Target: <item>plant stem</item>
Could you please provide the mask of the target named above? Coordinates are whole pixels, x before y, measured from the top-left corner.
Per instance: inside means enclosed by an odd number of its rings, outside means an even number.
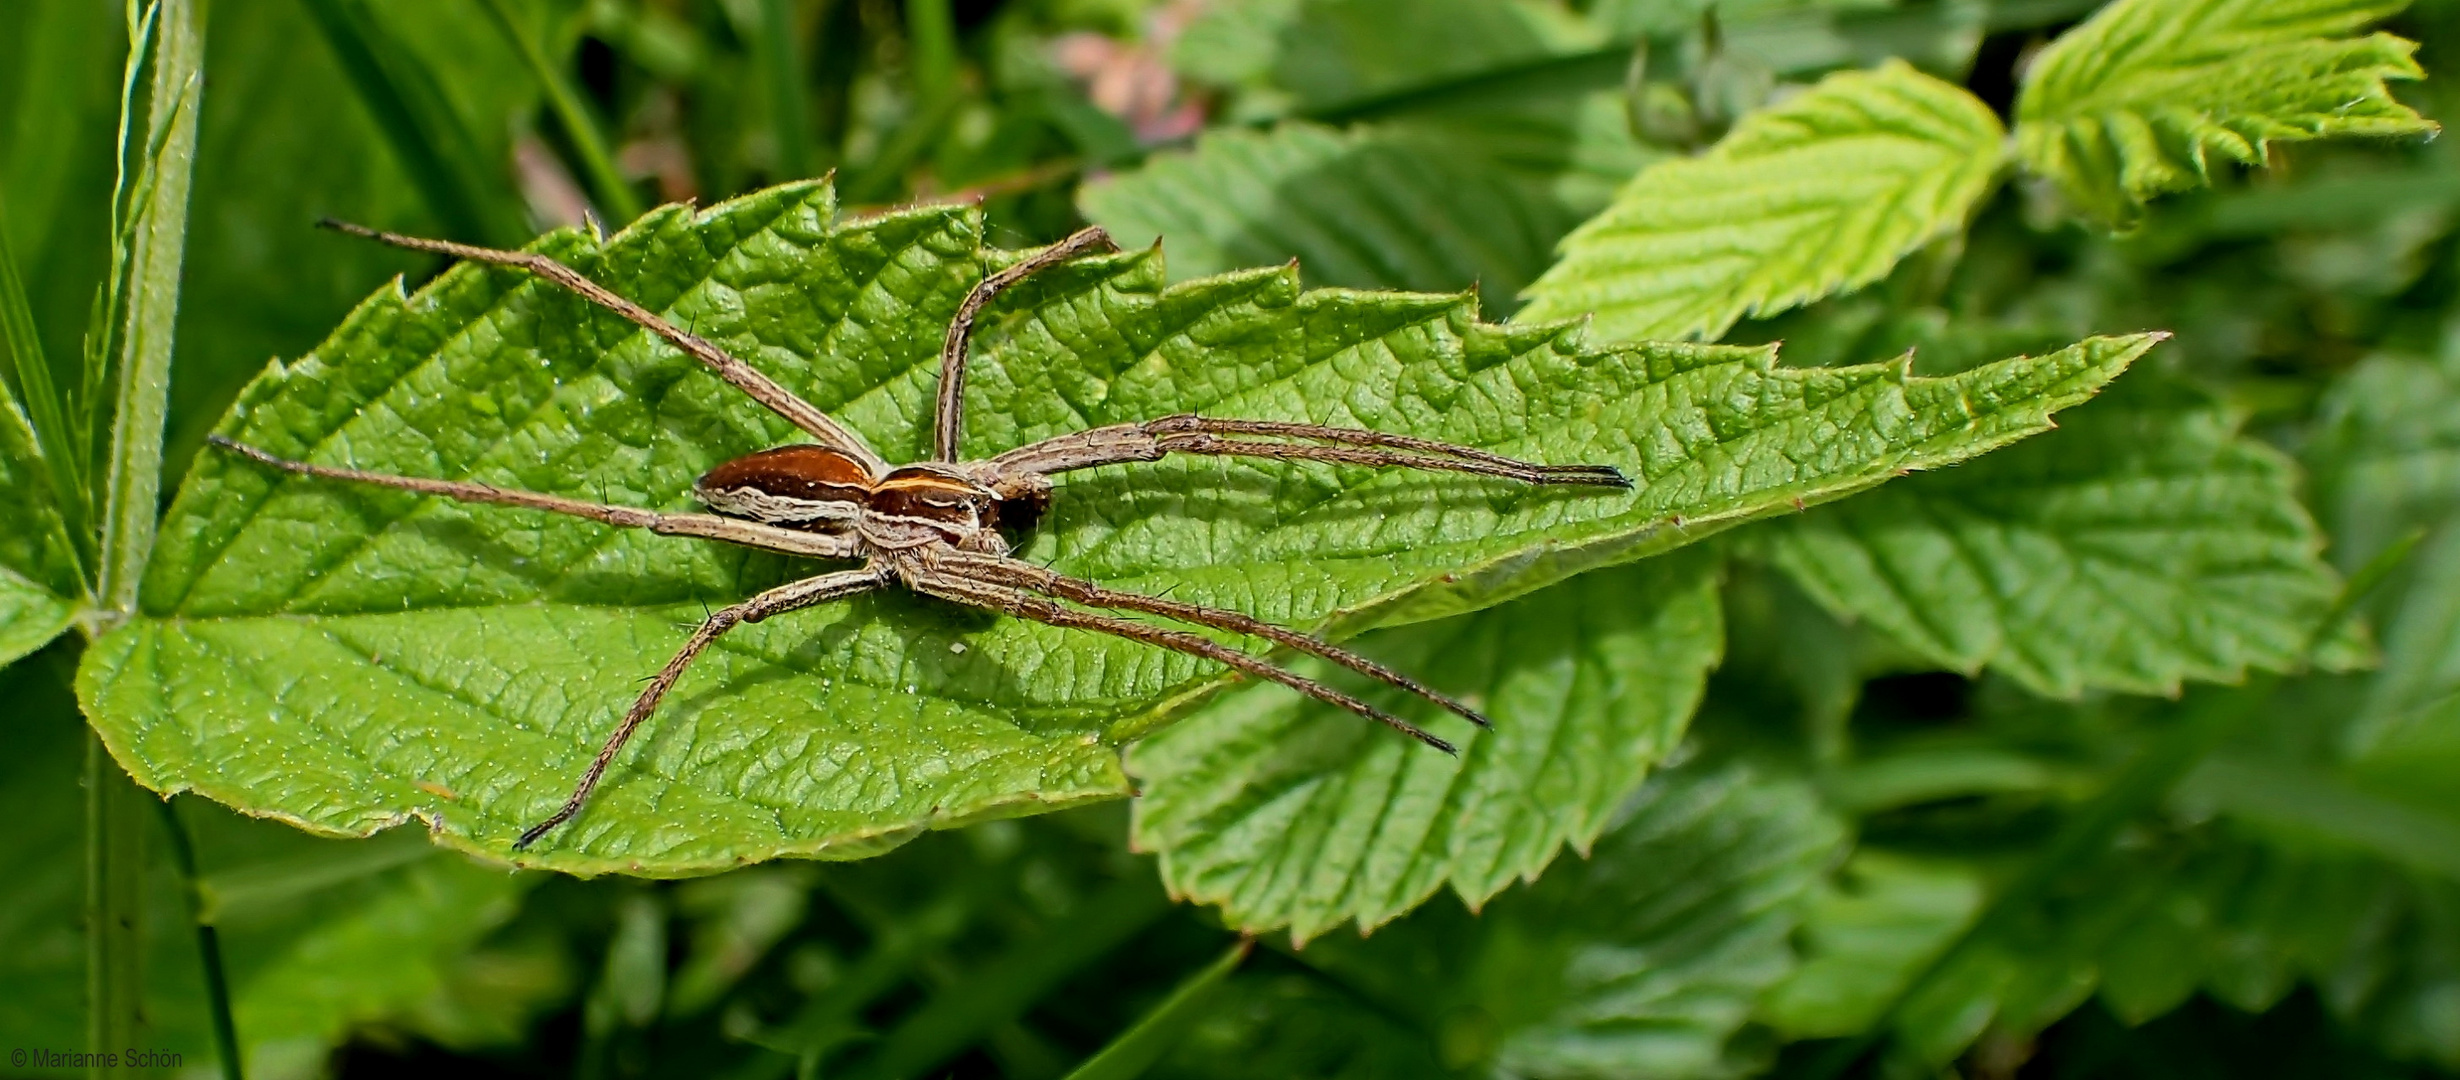
[[[243,1080],[243,1048],[237,1036],[227,978],[219,944],[218,930],[206,917],[206,908],[192,841],[171,799],[154,800],[161,812],[189,918],[196,935],[222,1076],[227,1080]]]
[[[532,71],[580,161],[600,208],[620,226],[639,217],[642,211],[639,199],[613,162],[595,117],[584,107],[581,98],[507,6],[507,0],[484,0],[484,7],[496,25]]]
[[[1243,938],[1210,964],[1184,980],[1166,1000],[1069,1074],[1066,1080],[1130,1080],[1144,1073],[1176,1044],[1197,1021],[1216,990],[1252,952],[1253,940]]]
[[[89,733],[85,773],[87,804],[87,888],[86,907],[88,1004],[87,1049],[95,1051],[120,1050],[136,1045],[143,1023],[143,912],[145,864],[143,810],[138,801],[147,797],[114,762],[98,737]],[[92,1076],[135,1075],[134,1070],[91,1068]]]
[[[116,397],[103,502],[102,562],[97,590],[104,630],[129,616],[135,608],[138,586],[153,545],[159,510],[160,466],[202,80],[204,7],[199,0],[157,0],[146,123],[146,151],[124,223],[114,223],[130,239],[124,307],[111,322],[120,328]]]
[[[155,0],[141,9],[133,7],[123,105],[120,171],[114,190],[114,275],[98,308],[98,325],[116,330],[117,356],[101,351],[89,356],[88,381],[94,387],[101,360],[110,357],[117,380],[103,514],[96,598],[103,610],[86,632],[97,636],[132,613],[157,524],[162,444],[202,80],[204,10],[202,0]],[[88,1050],[106,1052],[134,1048],[143,1022],[143,890],[146,865],[141,800],[149,798],[112,759],[98,735],[90,735],[86,768],[87,796]],[[147,71],[143,154],[131,162],[126,133],[137,129],[138,80]],[[96,1076],[124,1070],[96,1067]]]

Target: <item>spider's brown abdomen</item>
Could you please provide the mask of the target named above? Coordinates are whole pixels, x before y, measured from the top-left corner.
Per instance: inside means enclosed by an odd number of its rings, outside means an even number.
[[[870,501],[875,480],[861,462],[838,450],[815,445],[791,445],[744,455],[712,468],[695,483],[695,494],[701,501],[723,515],[771,524],[818,528],[848,526]]]

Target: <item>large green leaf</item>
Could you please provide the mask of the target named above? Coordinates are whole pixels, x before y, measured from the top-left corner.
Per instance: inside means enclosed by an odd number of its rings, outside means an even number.
[[[1562,492],[1413,474],[1187,461],[1073,477],[1025,555],[1061,570],[1312,628],[1426,619],[1495,603],[1576,572],[1665,550],[1717,529],[1961,458],[2028,434],[2124,368],[2152,338],[2105,339],[1932,381],[1893,365],[1801,371],[1773,367],[1773,350],[1693,346],[1587,349],[1575,328],[1482,326],[1463,297],[1300,291],[1285,269],[1164,286],[1157,257],[1133,253],[1052,270],[1003,303],[977,359],[971,455],[1084,426],[1189,411],[1373,426],[1553,461],[1609,461],[1636,478],[1637,492]],[[221,453],[199,459],[167,518],[140,619],[86,654],[80,693],[113,751],[141,782],[352,835],[417,815],[451,845],[507,856],[512,835],[559,802],[644,673],[659,665],[705,608],[805,571],[780,558],[294,477]],[[540,864],[579,871],[697,872],[788,853],[842,857],[880,850],[926,827],[1125,794],[1112,743],[1151,731],[1191,695],[1224,681],[1205,662],[885,593],[743,629],[698,663],[581,818],[539,852]],[[691,477],[726,457],[793,439],[791,429],[617,317],[515,272],[468,267],[410,296],[380,291],[310,358],[270,368],[244,395],[222,430],[283,455],[657,506],[684,507]],[[825,187],[778,188],[700,213],[665,208],[604,245],[567,232],[541,242],[615,288],[713,337],[864,431],[891,457],[918,457],[943,320],[992,261],[971,210],[925,209],[834,226]]]
[[[1747,770],[1685,768],[1658,775],[1625,806],[1588,860],[1557,867],[1536,884],[1504,893],[1480,916],[1440,903],[1363,940],[1339,936],[1310,944],[1296,957],[1330,976],[1319,982],[1241,974],[1219,1020],[1196,1031],[1164,1074],[1178,1076],[1429,1076],[1446,1069],[1520,1078],[1734,1076],[1750,1059],[1736,1040],[1759,996],[1794,967],[1788,938],[1811,888],[1837,851],[1843,833],[1804,783],[1759,777]]]
[[[1129,765],[1141,782],[1133,836],[1138,849],[1160,852],[1164,877],[1177,895],[1222,906],[1225,922],[1250,933],[1286,927],[1300,942],[1354,919],[1364,931],[1412,909],[1446,883],[1473,909],[1516,879],[1534,879],[1566,843],[1585,853],[1617,808],[1679,741],[1723,643],[1713,559],[1672,555],[1559,585],[1491,610],[1374,636],[1375,652],[1429,674],[1446,691],[1482,704],[1499,726],[1489,733],[1455,723],[1444,734],[1462,739],[1462,757],[1420,754],[1291,693],[1249,693],[1221,701],[1136,748]]]
[[[1708,154],[1654,165],[1633,178],[1608,209],[1564,239],[1561,260],[1528,288],[1523,318],[1538,320],[1593,314],[1598,333],[1620,340],[1695,337],[1715,339],[1743,315],[1771,313],[1877,280],[1917,247],[1961,227],[1998,175],[2004,134],[1987,105],[1961,89],[1893,60],[1874,70],[1834,74],[1798,96],[1748,116]]]
[[[2339,590],[2337,578],[2320,557],[2322,537],[2296,497],[2294,468],[2277,452],[2238,433],[2226,415],[2188,394],[2127,393],[2074,414],[2055,435],[1981,462],[1914,480],[1774,526],[1766,535],[1775,561],[1834,612],[1869,621],[1940,665],[1969,672],[1988,664],[2044,694],[2072,695],[2088,687],[2151,693],[2174,693],[2184,679],[2234,681],[2248,669],[2296,667]],[[2320,659],[2343,667],[2365,656],[2360,640],[2343,637]]]
[[[2267,144],[2348,135],[2402,135],[2433,131],[2434,125],[2392,97],[2385,80],[2423,77],[2411,56],[2416,44],[2387,34],[2350,35],[2406,7],[2409,0],[2119,0],[2056,40],[2030,64],[2016,108],[2018,150],[2029,168],[2055,181],[2080,208],[2112,224],[2130,224],[2142,203],[2160,194],[2206,185],[2214,157],[2250,165],[2264,163]]]

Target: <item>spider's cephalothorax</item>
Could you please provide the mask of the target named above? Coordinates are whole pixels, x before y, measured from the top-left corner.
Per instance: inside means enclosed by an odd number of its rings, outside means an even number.
[[[1489,722],[1477,711],[1385,666],[1312,636],[1228,610],[1111,589],[1010,557],[1004,534],[1030,529],[1049,504],[1053,473],[1190,454],[1449,471],[1529,483],[1629,488],[1622,474],[1607,465],[1538,465],[1463,446],[1360,429],[1183,414],[1062,434],[977,461],[959,461],[966,351],[975,318],[997,294],[1035,271],[1086,253],[1116,249],[1100,228],[1087,229],[983,279],[957,308],[942,347],[932,460],[893,467],[852,431],[740,360],[544,255],[482,248],[328,223],[333,227],[403,247],[525,269],[623,315],[686,353],[818,441],[754,452],[728,461],[702,475],[693,492],[714,514],[665,513],[469,482],[398,476],[288,460],[217,434],[210,441],[267,465],[310,476],[377,484],[470,502],[506,505],[589,518],[609,525],[718,540],[793,555],[861,564],[787,583],[712,613],[644,689],[602,745],[568,800],[513,844],[522,849],[579,812],[610,763],[700,652],[730,628],[895,583],[925,595],[1061,627],[1103,632],[1220,663],[1384,723],[1448,753],[1455,748],[1416,725],[1329,686],[1207,637],[1112,614],[1129,611],[1244,635],[1316,656],[1432,702],[1482,726]]]

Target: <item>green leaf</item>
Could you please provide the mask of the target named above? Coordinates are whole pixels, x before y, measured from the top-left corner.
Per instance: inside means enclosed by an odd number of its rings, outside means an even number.
[[[1199,80],[1262,92],[1265,102],[1241,102],[1243,112],[1255,112],[1260,107],[1308,113],[1337,111],[1603,44],[1596,30],[1556,6],[1522,0],[1268,0],[1258,3],[1214,6],[1192,26],[1174,52],[1173,63]]]
[[[1133,253],[1057,268],[1008,295],[978,348],[969,457],[1082,427],[1188,411],[1362,425],[1549,460],[1613,462],[1637,479],[1637,493],[1564,492],[1398,473],[1188,460],[1073,476],[1022,556],[1118,586],[1241,609],[1288,625],[1349,631],[1484,607],[1592,567],[1641,558],[1734,524],[1981,452],[2044,427],[2049,412],[2087,397],[2152,344],[2152,338],[2096,339],[2057,354],[1928,381],[1895,364],[1798,372],[1773,366],[1773,350],[1672,345],[1590,350],[1573,327],[1485,327],[1460,297],[1301,291],[1285,268],[1164,287],[1158,258]],[[199,459],[168,515],[142,618],[86,654],[79,692],[116,755],[148,787],[187,790],[318,830],[358,835],[417,815],[450,845],[506,857],[513,835],[560,802],[621,709],[709,606],[806,572],[781,558],[279,474],[219,452]],[[1204,661],[883,593],[739,630],[695,666],[580,819],[538,857],[561,870],[684,874],[785,854],[852,856],[891,847],[923,828],[1125,794],[1112,743],[1142,735],[1223,678]],[[692,477],[722,459],[794,439],[792,429],[616,316],[516,272],[463,266],[412,296],[379,291],[309,358],[267,369],[221,430],[279,455],[681,509]],[[567,232],[541,242],[615,289],[709,335],[865,433],[892,459],[920,457],[944,321],[987,266],[1013,257],[984,250],[972,211],[937,207],[835,225],[826,187],[798,184],[698,212],[667,207],[604,244]]]
[[[76,606],[70,601],[36,583],[5,569],[0,569],[0,664],[5,664],[43,647],[68,628],[76,612]]]
[[[1619,807],[1681,738],[1723,644],[1714,559],[1685,554],[1589,575],[1487,611],[1370,637],[1376,654],[1487,710],[1498,726],[1488,733],[1458,722],[1442,732],[1464,746],[1460,758],[1423,754],[1289,692],[1253,692],[1224,700],[1134,749],[1129,766],[1142,783],[1132,838],[1138,850],[1156,851],[1173,894],[1221,906],[1225,923],[1250,934],[1285,927],[1301,943],[1353,919],[1366,931],[1409,911],[1446,884],[1473,910],[1517,879],[1535,879],[1565,845],[1586,853]]]
[[[2460,1064],[2460,1040],[2445,1021],[2460,959],[2460,890],[2330,848],[2266,841],[2232,825],[2185,832],[2154,830],[2155,842],[2121,850],[2076,869],[2052,896],[2037,898],[2027,915],[1970,948],[1907,1003],[1894,1028],[1898,1053],[1934,1069],[1957,1057],[1985,1030],[2010,1039],[2026,1040],[2096,994],[2120,1019],[2137,1024],[2168,1012],[2201,991],[2248,1013],[2266,1011],[2307,982],[2339,1022],[2396,1056]]]
[[[2408,528],[2437,523],[2460,506],[2460,352],[2432,362],[2398,357],[2377,357],[2360,364],[2338,380],[2322,404],[2311,441],[2302,455],[2314,472],[2318,512],[2335,540],[2334,556],[2345,571],[2362,565]]]
[[[1834,878],[1824,880],[1803,914],[1800,965],[1761,1000],[1757,1016],[1793,1039],[1857,1035],[1879,1019],[1885,1004],[1979,911],[1984,895],[1979,873],[1962,865],[1909,858],[1879,849],[1859,849]]]
[[[1767,314],[1878,280],[1913,249],[1960,228],[1997,176],[2004,133],[1986,105],[1965,91],[1893,60],[1874,70],[1834,74],[1804,93],[1747,117],[1706,155],[1653,165],[1629,182],[1609,208],[1564,239],[1560,261],[1528,288],[1522,318],[1536,321],[1592,314],[1596,332],[1614,340],[1715,338],[1746,314]]]
[[[1344,992],[1293,992],[1264,977],[1241,975],[1231,986],[1245,998],[1221,1009],[1231,1020],[1200,1031],[1171,1063],[1170,1075],[1437,1075],[1438,1068],[1532,1078],[1626,1076],[1678,1078],[1735,1075],[1747,1064],[1746,1050],[1735,1044],[1757,998],[1794,967],[1788,940],[1813,884],[1838,851],[1843,832],[1805,784],[1756,776],[1748,770],[1685,768],[1658,775],[1628,804],[1588,860],[1556,868],[1537,883],[1501,895],[1481,916],[1440,904],[1364,939],[1329,937],[1294,955]]]
[[[1422,124],[1367,126],[1345,132],[1302,122],[1287,122],[1267,131],[1218,129],[1201,136],[1192,152],[1155,155],[1141,167],[1085,184],[1078,198],[1083,213],[1132,247],[1156,237],[1168,238],[1174,274],[1196,276],[1295,259],[1311,283],[1431,291],[1480,290],[1490,312],[1509,312],[1517,292],[1545,266],[1555,243],[1597,206],[1579,193],[1580,177],[1605,164],[1624,174],[1646,157],[1623,135],[1619,104],[1602,95],[1583,101],[1570,121],[1516,115],[1513,134],[1522,146],[1474,140],[1479,133]],[[1499,155],[1532,152],[1550,160],[1509,162]]]
[[[2127,225],[2153,196],[2208,185],[2214,157],[2253,166],[2265,163],[2269,143],[2352,135],[2409,135],[2434,131],[2436,126],[2393,98],[2385,80],[2423,78],[2412,56],[2416,43],[2387,34],[2350,35],[2407,7],[2407,0],[2117,0],[2053,42],[2028,67],[2016,107],[2018,151],[2029,169],[2054,181],[2080,209],[2112,225]]]
[[[2251,668],[2280,670],[2306,663],[2308,642],[2337,597],[2338,579],[2320,557],[2322,537],[2296,497],[2296,471],[2282,455],[2239,432],[2221,411],[2185,394],[2123,394],[2064,420],[2061,432],[1986,461],[1897,484],[1871,496],[1783,523],[1765,533],[1774,561],[1840,616],[1866,619],[1936,663],[1968,673],[1989,665],[2040,693],[2069,697],[2087,688],[2174,694],[2184,680],[2235,681]],[[2316,658],[2330,667],[2363,661],[2363,639],[2343,635]]]

